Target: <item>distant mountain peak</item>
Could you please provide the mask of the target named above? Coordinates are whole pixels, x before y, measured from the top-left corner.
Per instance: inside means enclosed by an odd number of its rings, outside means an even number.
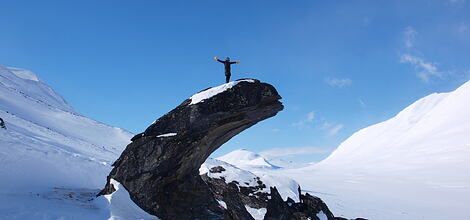
[[[238,167],[243,168],[251,167],[254,168],[269,168],[274,169],[279,168],[281,168],[275,165],[274,165],[261,155],[257,153],[252,152],[245,149],[237,149],[223,156],[216,158],[219,160],[224,161]]]

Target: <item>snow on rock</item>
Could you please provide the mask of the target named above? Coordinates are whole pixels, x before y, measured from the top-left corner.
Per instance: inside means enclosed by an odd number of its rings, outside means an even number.
[[[249,206],[245,205],[246,210],[248,211],[255,220],[263,220],[265,215],[267,211],[267,209],[265,208],[261,208],[259,209],[253,208]]]
[[[239,149],[217,158],[219,160],[224,161],[238,167],[243,169],[248,168],[248,169],[253,168],[278,168],[278,167],[272,164],[266,159],[260,155],[256,153],[243,149]]]
[[[258,186],[258,177],[267,187],[258,192],[270,193],[269,188],[276,186],[282,198],[285,200],[289,197],[298,202],[299,198],[297,191],[298,187],[299,186],[297,182],[287,177],[279,175],[275,176],[261,173],[255,174],[249,171],[241,169],[223,161],[216,159],[208,158],[201,166],[199,171],[201,175],[207,173],[210,178],[218,178],[216,179],[224,178],[226,183],[234,182],[235,181],[239,183],[239,185],[246,187],[254,187]],[[209,172],[210,169],[218,166],[224,167],[225,171],[219,172]]]
[[[191,99],[191,103],[188,105],[198,104],[196,103],[202,102],[206,99],[210,98],[231,88],[241,82],[248,82],[253,83],[256,81],[248,79],[246,80],[240,80],[234,81],[227,83],[223,84],[219,86],[208,89],[193,95],[190,99]]]
[[[227,209],[227,204],[225,202],[221,200],[217,200],[217,201],[221,207],[221,208],[226,209]]]
[[[167,134],[163,134],[156,136],[159,137],[168,137],[175,136],[178,134],[176,133],[165,133]]]
[[[104,196],[109,203],[110,216],[109,220],[128,220],[132,219],[149,220],[158,220],[158,218],[149,214],[136,205],[130,198],[130,196],[126,189],[117,181],[111,178],[111,183],[116,191],[111,194]]]

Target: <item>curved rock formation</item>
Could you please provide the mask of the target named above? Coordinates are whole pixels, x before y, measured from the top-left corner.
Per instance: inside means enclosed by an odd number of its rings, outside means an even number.
[[[198,170],[202,163],[207,159],[210,154],[235,135],[261,121],[275,115],[283,109],[279,95],[273,86],[254,80],[239,80],[203,91],[186,100],[180,105],[159,119],[142,133],[135,136],[115,163],[113,169],[109,175],[107,185],[100,194],[109,194],[114,190],[110,180],[114,179],[121,183],[128,191],[132,200],[144,210],[163,219],[246,219],[246,209],[238,204],[228,204],[227,211],[221,208],[208,186],[201,178]]]

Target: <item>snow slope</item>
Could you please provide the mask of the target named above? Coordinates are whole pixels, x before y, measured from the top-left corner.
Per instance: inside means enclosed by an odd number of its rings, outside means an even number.
[[[4,67],[0,65],[0,117],[4,119],[7,129],[0,129],[0,186],[0,219],[105,219],[112,217],[110,207],[104,198],[93,199],[98,190],[103,187],[107,175],[111,169],[110,164],[117,158],[133,135],[121,129],[103,124],[80,115],[58,94],[49,87],[30,71],[17,68]]]
[[[417,101],[390,119],[358,131],[345,141],[327,158],[319,163],[306,168],[278,171],[297,180],[304,189],[313,191],[328,203],[334,214],[350,217],[365,217],[376,220],[389,219],[470,219],[470,214],[467,210],[470,202],[470,81],[450,93],[432,94]]]

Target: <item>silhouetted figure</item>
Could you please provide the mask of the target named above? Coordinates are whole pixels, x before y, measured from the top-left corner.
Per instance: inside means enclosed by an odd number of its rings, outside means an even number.
[[[1,117],[0,119],[0,128],[6,129],[5,123],[3,119]]]
[[[223,61],[219,59],[216,57],[214,57],[214,59],[224,64],[225,68],[226,83],[228,83],[230,81],[231,73],[231,64],[236,64],[241,63],[237,61],[233,62],[230,62],[230,58],[228,56],[225,61]]]

